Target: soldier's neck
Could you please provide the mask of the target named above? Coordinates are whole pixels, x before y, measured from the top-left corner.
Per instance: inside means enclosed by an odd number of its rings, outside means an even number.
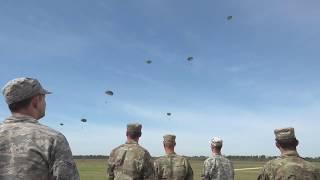
[[[12,116],[18,117],[27,116],[31,117],[35,119],[38,119],[36,115],[34,115],[36,114],[30,111],[25,111],[21,110],[17,112],[12,112]]]
[[[173,149],[171,148],[165,148],[165,153],[167,154],[171,154],[176,153],[174,151],[174,147]]]
[[[295,148],[289,149],[285,149],[280,147],[279,149],[281,154],[281,156],[285,156],[286,155],[295,152],[293,153],[297,153],[297,149]]]
[[[139,142],[139,138],[130,138],[128,135],[127,138],[127,142],[131,142],[134,141],[138,143]]]
[[[221,155],[221,151],[220,151],[213,149],[212,152],[213,155]]]

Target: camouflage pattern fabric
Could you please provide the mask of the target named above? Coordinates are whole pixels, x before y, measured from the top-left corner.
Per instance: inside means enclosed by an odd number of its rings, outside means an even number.
[[[303,158],[299,157],[298,153],[295,151],[290,151],[283,153],[281,157],[277,158],[266,163],[262,170],[261,171],[257,179],[260,180],[320,180],[319,170],[314,167],[311,163],[304,160]]]
[[[164,179],[173,180],[193,180],[193,171],[189,162],[187,159],[174,153],[164,156],[160,157],[156,160],[154,164],[155,168],[155,172],[156,178],[158,180]]]
[[[6,119],[0,126],[0,179],[3,180],[79,180],[79,175],[68,143],[65,137],[60,133],[46,126],[42,125],[36,120],[31,117],[22,115],[20,116],[12,116]]]
[[[111,153],[108,162],[108,170],[109,180],[149,180],[154,179],[154,174],[153,163],[150,155],[148,151],[142,147],[135,141],[127,141],[126,143],[114,149]]]
[[[50,94],[52,93],[48,91],[44,89],[43,89],[40,83],[37,79],[22,77],[24,78],[17,78],[10,81],[5,85],[2,92],[4,96],[7,103],[8,104],[10,104],[18,102],[26,99],[38,94]]]
[[[202,177],[202,180],[233,180],[234,178],[234,171],[232,162],[228,160],[228,159],[221,155],[214,155],[214,156],[205,160],[204,165]]]

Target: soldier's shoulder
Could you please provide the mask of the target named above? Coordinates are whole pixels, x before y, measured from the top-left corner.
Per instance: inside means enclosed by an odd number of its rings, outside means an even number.
[[[37,130],[41,131],[41,134],[44,134],[50,137],[57,139],[65,140],[66,139],[65,137],[62,133],[47,126],[42,124],[37,124],[40,126],[38,127],[39,129]]]
[[[305,168],[310,170],[311,171],[315,171],[319,172],[319,168],[318,168],[312,163],[302,158],[301,159],[300,161],[303,163]]]
[[[121,149],[126,147],[126,144],[122,144],[118,146],[111,151],[114,152],[115,152]]]
[[[215,158],[214,157],[210,157],[208,158],[203,162],[206,163],[210,163],[215,161]]]
[[[113,149],[112,152],[116,152],[118,151],[125,150],[134,151],[136,153],[140,154],[149,155],[150,157],[150,153],[144,148],[138,144],[125,144],[127,143],[123,144]]]
[[[188,161],[188,158],[184,156],[176,154],[175,153],[175,158],[180,160],[187,161]]]
[[[282,162],[283,164],[284,159],[280,157],[278,157],[274,159],[268,161],[264,164],[263,169],[268,170],[276,168],[279,166],[281,166]]]
[[[147,154],[145,155],[150,155],[149,151],[140,145],[138,144],[134,147],[136,147],[136,150],[141,152],[142,153]]]
[[[64,135],[58,131],[43,124],[39,123],[28,123],[28,126],[25,125],[24,127],[24,131],[29,131],[31,133],[35,133],[37,135],[41,136],[41,138],[45,138],[57,140],[62,141],[66,141],[66,139]]]
[[[220,155],[222,156],[218,157],[224,161],[230,162],[230,161],[226,156],[222,155]]]
[[[157,158],[156,158],[155,162],[158,163],[164,162],[168,160],[168,157],[166,156],[161,156]]]

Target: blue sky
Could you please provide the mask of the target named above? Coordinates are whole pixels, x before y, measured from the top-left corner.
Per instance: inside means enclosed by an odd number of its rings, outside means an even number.
[[[139,122],[143,124],[143,135],[140,143],[149,150],[152,155],[162,155],[162,135],[172,133],[177,135],[177,152],[186,155],[211,155],[208,142],[214,136],[220,136],[224,141],[223,154],[242,155],[260,154],[273,155],[279,154],[274,145],[273,129],[280,127],[294,126],[300,143],[299,150],[302,156],[319,156],[320,143],[315,137],[319,137],[320,97],[319,63],[320,2],[316,0],[299,1],[295,0],[278,1],[274,0],[265,1],[243,0],[214,1],[210,0],[196,1],[165,0],[111,1],[104,0],[52,1],[19,1],[1,0],[0,5],[0,84],[4,84],[11,79],[24,76],[38,78],[47,89],[55,93],[47,97],[47,115],[41,122],[62,132],[68,139],[74,154],[109,154],[114,147],[124,142],[126,124],[130,122]],[[0,104],[0,116],[2,120],[10,114],[2,97]],[[104,90],[114,90],[114,96],[106,96]],[[81,123],[80,118],[88,118],[88,123]],[[191,63],[185,59],[189,56],[195,57]],[[148,59],[153,60],[152,64],[144,63]],[[225,18],[230,15],[234,18],[229,21]],[[171,117],[166,116],[167,111],[172,113]]]

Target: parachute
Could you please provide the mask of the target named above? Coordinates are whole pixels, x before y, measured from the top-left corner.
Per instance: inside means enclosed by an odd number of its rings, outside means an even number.
[[[192,61],[193,59],[193,57],[191,56],[187,58],[188,61]]]
[[[150,64],[153,62],[150,60],[146,60],[145,63]]]
[[[168,116],[171,116],[171,113],[169,112],[165,114]]]
[[[60,126],[63,126],[65,124],[61,123],[60,122]]]
[[[227,16],[227,20],[231,20],[233,17],[234,16]]]
[[[83,122],[87,122],[87,119],[83,118],[80,120]]]
[[[108,90],[104,92],[106,93],[105,94],[112,96],[113,96],[114,92],[113,94],[113,91]]]

